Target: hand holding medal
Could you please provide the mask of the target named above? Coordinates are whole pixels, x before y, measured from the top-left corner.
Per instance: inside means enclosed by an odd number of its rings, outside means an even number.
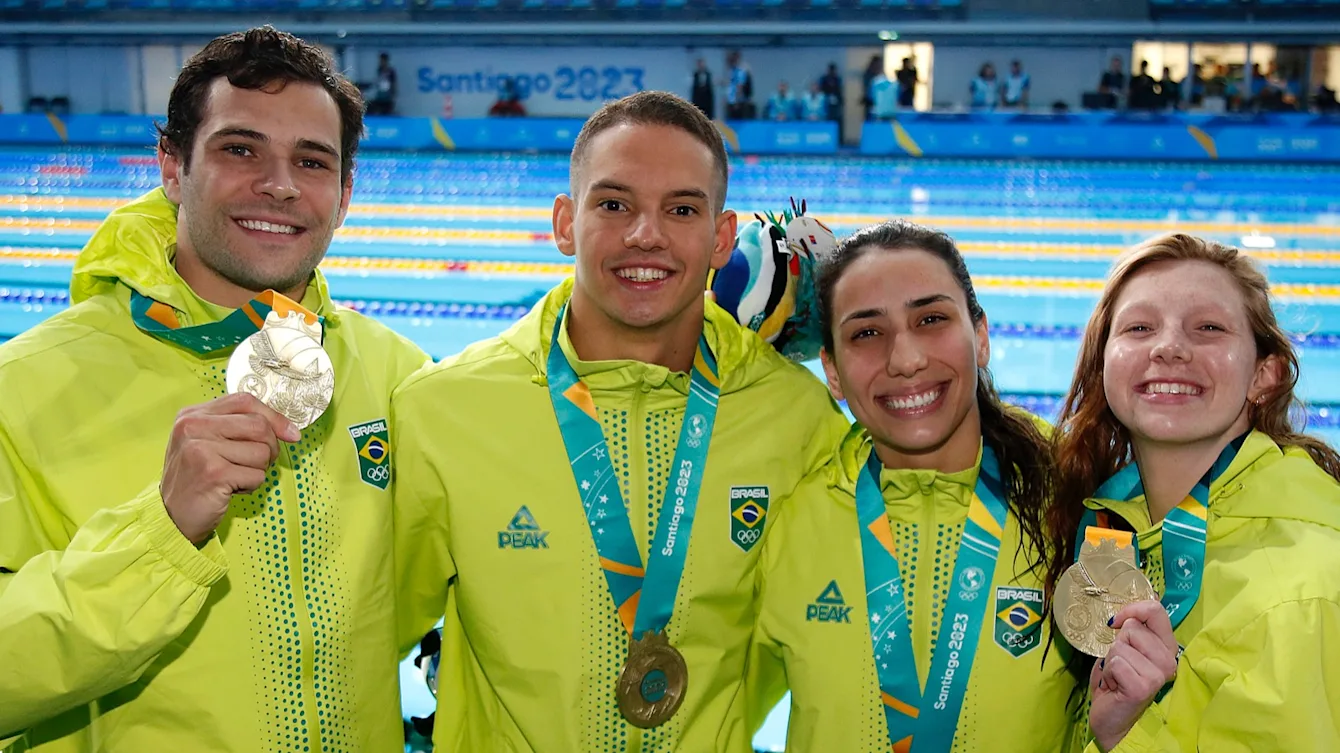
[[[264,483],[267,470],[280,453],[278,441],[298,442],[302,431],[323,413],[333,397],[334,377],[330,358],[321,347],[321,322],[316,315],[274,291],[267,291],[221,320],[184,328],[176,311],[136,292],[132,294],[132,316],[140,330],[204,355],[236,346],[228,364],[226,397],[183,410],[176,419],[168,444],[160,490],[168,514],[186,538],[197,544],[207,539],[227,511],[233,495],[253,492]]]
[[[1178,647],[1167,611],[1157,600],[1146,600],[1126,605],[1112,619],[1117,631],[1106,657],[1094,665],[1090,678],[1090,727],[1099,746],[1104,750],[1112,750],[1134,726],[1162,689],[1173,681],[1177,671]]]
[[[1077,561],[1059,580],[1052,610],[1059,630],[1076,650],[1101,659],[1093,665],[1090,678],[1090,726],[1101,749],[1109,750],[1120,742],[1159,693],[1175,676],[1178,646],[1167,610],[1159,601],[1156,593],[1137,565],[1133,534],[1088,526]]]

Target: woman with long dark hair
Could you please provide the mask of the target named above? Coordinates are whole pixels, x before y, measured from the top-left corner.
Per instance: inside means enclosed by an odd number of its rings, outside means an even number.
[[[1046,571],[1057,627],[1091,655],[1073,653],[1072,669],[1087,692],[1082,741],[1101,751],[1340,751],[1340,483],[1340,456],[1323,442],[1298,432],[1291,417],[1300,367],[1292,346],[1274,317],[1266,277],[1237,249],[1185,235],[1168,235],[1143,243],[1117,261],[1089,323],[1056,435],[1057,487],[1047,525],[1057,536]],[[1108,548],[1102,567],[1080,567],[1101,545]],[[1123,572],[1124,586],[1116,587],[1100,571]],[[1143,589],[1147,599],[1129,603]]]
[[[1059,751],[1070,733],[1065,704],[1075,685],[1056,651],[1044,660],[1046,636],[1042,605],[1043,512],[1050,488],[1051,464],[1045,430],[1033,417],[1003,404],[990,378],[988,327],[963,259],[948,235],[898,220],[865,229],[848,238],[820,267],[817,285],[824,341],[823,363],[831,393],[847,403],[858,422],[823,471],[811,477],[791,499],[779,501],[765,547],[761,611],[752,666],[764,702],[792,690],[788,751],[890,751],[940,753],[961,750]]]

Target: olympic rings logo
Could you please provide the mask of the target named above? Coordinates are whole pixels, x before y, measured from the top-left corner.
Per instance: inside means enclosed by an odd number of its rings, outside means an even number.
[[[378,482],[384,481],[388,479],[390,474],[389,468],[383,465],[370,468],[366,470],[365,475],[368,480]]]
[[[752,544],[756,542],[762,534],[762,531],[758,529],[739,530],[735,536],[738,541],[743,544]]]
[[[1035,641],[1036,633],[1030,633],[1026,634],[1018,633],[1005,633],[1002,638],[1002,642],[1009,647],[1016,648],[1020,648],[1029,646]]]

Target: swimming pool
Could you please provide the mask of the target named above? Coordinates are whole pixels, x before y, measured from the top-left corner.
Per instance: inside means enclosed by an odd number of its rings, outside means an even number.
[[[1111,260],[1124,246],[1174,228],[1244,247],[1264,265],[1278,296],[1278,314],[1297,342],[1304,368],[1300,393],[1309,403],[1309,429],[1340,443],[1340,169],[1327,167],[1156,163],[928,161],[841,157],[826,159],[744,158],[733,161],[729,204],[745,215],[780,209],[795,195],[840,235],[889,217],[903,216],[947,231],[961,243],[992,326],[992,369],[1006,398],[1050,418],[1069,383],[1079,338]],[[549,220],[553,197],[567,188],[567,158],[554,155],[420,155],[369,153],[360,158],[354,204],[324,266],[334,298],[370,314],[440,358],[502,330],[572,268],[552,245]],[[0,340],[10,338],[68,305],[66,289],[74,256],[110,209],[158,185],[158,167],[147,149],[0,150]],[[421,715],[429,702],[417,679],[410,678],[406,706]],[[758,742],[763,749],[776,746],[784,735],[784,720],[775,717]]]

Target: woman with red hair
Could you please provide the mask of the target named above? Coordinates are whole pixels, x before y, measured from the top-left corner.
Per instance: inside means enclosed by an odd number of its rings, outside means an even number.
[[[1272,311],[1267,280],[1252,262],[1234,248],[1181,234],[1151,239],[1118,259],[1089,324],[1055,438],[1058,479],[1048,523],[1057,540],[1045,578],[1052,617],[1072,645],[1071,666],[1087,687],[1087,724],[1077,726],[1091,751],[1340,751],[1340,483],[1340,456],[1323,442],[1298,432],[1291,418],[1299,372],[1297,356]]]

